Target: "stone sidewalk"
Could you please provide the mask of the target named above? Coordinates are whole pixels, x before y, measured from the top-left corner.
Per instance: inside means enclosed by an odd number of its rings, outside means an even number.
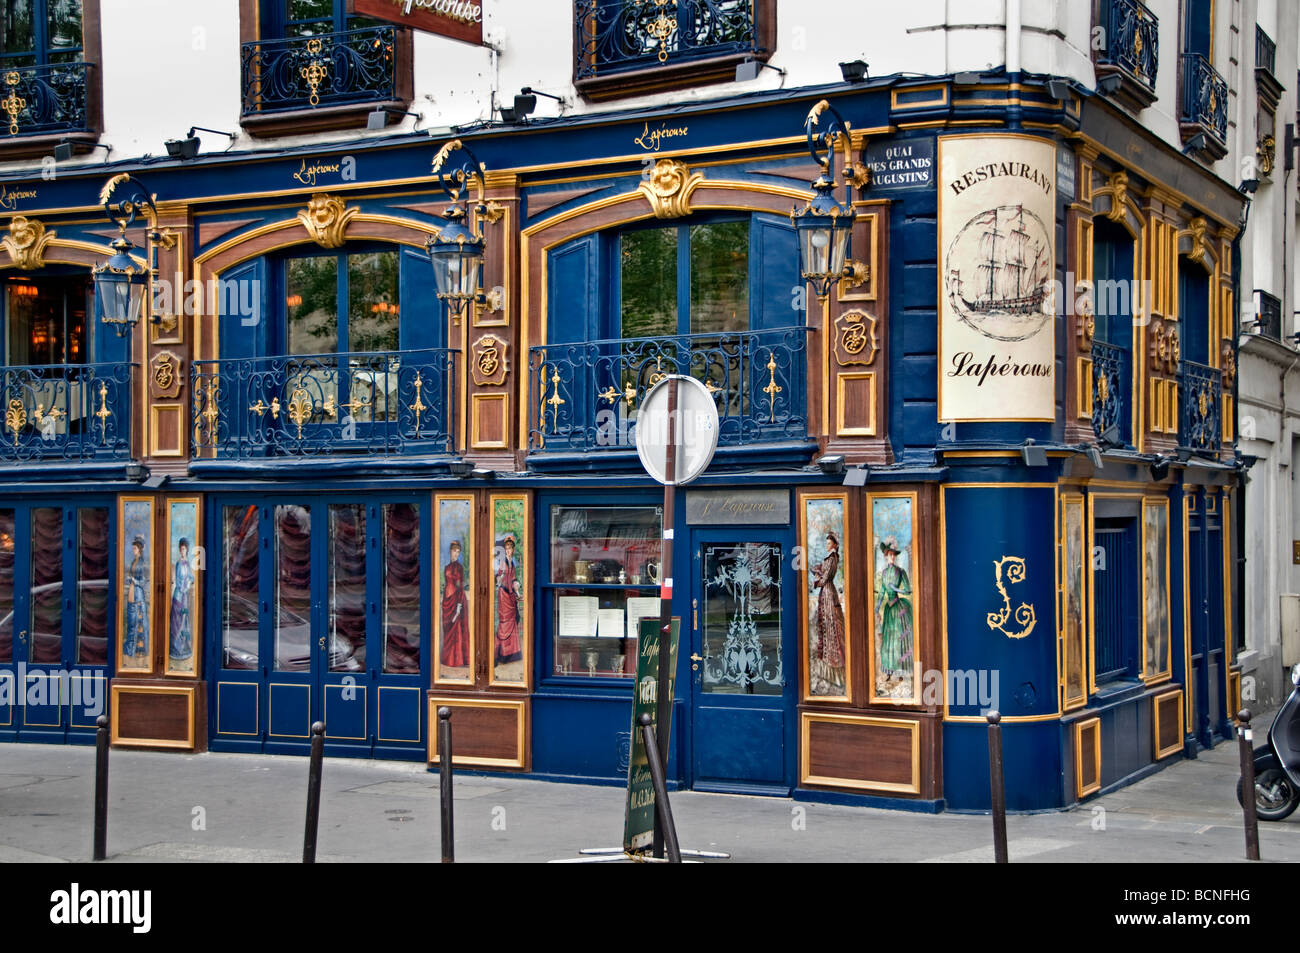
[[[111,861],[292,862],[300,861],[308,762],[302,757],[113,751],[111,759],[108,849]],[[1237,749],[1234,742],[1172,765],[1139,783],[1065,812],[1009,817],[1008,824],[1011,860],[1070,862],[1224,862],[1244,859],[1242,816],[1236,801]],[[671,798],[682,846],[727,851],[739,862],[981,862],[993,859],[988,815],[927,815],[768,798],[678,792]],[[551,783],[514,777],[459,774],[455,786],[456,860],[471,862],[543,861],[576,857],[580,848],[618,845],[622,835],[622,788]],[[318,854],[319,861],[436,861],[440,858],[438,777],[417,764],[328,758],[324,764]],[[94,749],[86,747],[0,744],[0,862],[90,860]],[[1263,860],[1300,862],[1299,812],[1281,823],[1260,823]]]

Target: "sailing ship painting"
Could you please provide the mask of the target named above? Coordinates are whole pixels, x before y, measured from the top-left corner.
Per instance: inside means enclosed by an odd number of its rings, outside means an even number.
[[[1037,334],[1052,317],[1052,302],[1049,298],[1052,261],[1048,232],[1041,219],[1022,205],[1006,205],[984,210],[970,219],[953,240],[944,261],[948,298],[959,319],[984,336],[998,341],[1023,341]]]

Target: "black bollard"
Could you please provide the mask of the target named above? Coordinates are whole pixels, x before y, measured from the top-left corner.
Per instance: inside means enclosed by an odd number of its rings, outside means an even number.
[[[1240,758],[1241,766],[1242,802],[1244,817],[1246,848],[1246,856],[1248,860],[1260,860],[1259,838],[1255,791],[1255,777],[1253,747],[1253,738],[1250,726],[1251,714],[1247,708],[1238,712]]]
[[[995,862],[1004,864],[1008,862],[1006,819],[1006,811],[1000,713],[994,710],[987,713],[991,799],[993,822]]]
[[[439,737],[438,747],[440,771],[441,831],[442,863],[454,863],[454,825],[452,787],[453,783],[452,742],[450,718],[452,713],[450,707],[439,707],[438,714],[439,723],[438,727]]]
[[[681,854],[666,788],[665,773],[657,744],[651,716],[647,713],[643,713],[639,720],[656,798],[656,810],[669,862],[674,863],[681,863]]]
[[[105,715],[100,715],[97,720],[96,743],[95,790],[93,832],[93,861],[103,861],[106,857],[106,835],[108,800],[109,736],[109,718]]]
[[[319,816],[324,734],[325,728],[323,722],[314,722],[311,727],[311,744],[309,780],[304,841],[303,863],[315,863]]]

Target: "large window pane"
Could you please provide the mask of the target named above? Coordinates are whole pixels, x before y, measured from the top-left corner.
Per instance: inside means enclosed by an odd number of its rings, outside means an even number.
[[[15,54],[33,53],[35,45],[35,32],[33,18],[33,10],[34,0],[7,0],[0,9],[0,41],[3,45],[3,52],[6,56],[5,66],[27,65],[35,61],[33,56],[15,56]]]
[[[627,338],[673,335],[677,333],[677,228],[672,227],[628,232],[620,237],[621,289],[621,336]]]
[[[384,672],[391,674],[418,674],[420,670],[420,533],[419,507],[404,503],[383,505],[383,628],[385,649]]]
[[[658,583],[663,512],[657,507],[551,507],[551,607],[554,638],[553,674],[616,677],[635,673],[638,620],[659,615]]]
[[[75,54],[79,52],[82,46],[82,19],[81,0],[46,0],[47,18],[47,40],[51,61],[64,61],[78,58]]]
[[[14,587],[15,512],[10,510],[0,510],[0,663],[13,662],[14,608]]]
[[[276,671],[310,671],[311,633],[310,619],[311,599],[310,507],[296,505],[275,506],[274,518],[276,575],[274,600],[275,666]]]
[[[8,330],[7,361],[14,365],[41,365],[90,362],[92,358],[89,353],[86,317],[87,281],[83,279],[45,279],[37,282],[12,281],[7,284],[5,297]],[[60,395],[58,404],[66,412],[64,395]]]
[[[749,325],[748,282],[748,242],[749,224],[745,222],[727,222],[695,225],[690,227],[691,292],[690,333],[711,333],[747,330]]]
[[[338,349],[338,258],[334,256],[289,259],[286,264],[286,297],[288,320],[288,352],[297,355],[335,353]]]
[[[107,665],[108,636],[110,628],[108,579],[109,561],[108,512],[106,508],[83,508],[78,511],[77,602],[77,664],[94,665]]]
[[[259,663],[259,625],[258,602],[259,566],[259,528],[258,507],[251,506],[228,506],[223,508],[223,530],[222,621],[223,667],[229,669],[255,670]]]
[[[366,619],[365,615],[366,571],[365,551],[366,541],[366,520],[363,504],[339,504],[329,506],[330,575],[329,610],[330,654],[330,672],[351,672],[364,670],[366,655]]]
[[[62,526],[62,510],[57,508],[37,508],[32,511],[31,524],[31,628],[29,661],[35,664],[58,664],[61,660],[62,616],[61,610],[63,565]]]
[[[348,283],[348,351],[393,351],[399,348],[399,260],[397,251],[348,255],[347,259]]]
[[[705,599],[701,614],[703,629],[702,687],[705,693],[765,695],[781,695],[782,687],[780,546],[768,543],[741,543],[704,546]]]

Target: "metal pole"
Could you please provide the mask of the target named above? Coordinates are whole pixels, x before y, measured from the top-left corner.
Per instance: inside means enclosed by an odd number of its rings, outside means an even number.
[[[107,715],[101,715],[97,718],[96,743],[95,791],[93,830],[93,861],[103,861],[106,857],[106,836],[108,801],[109,733],[109,720]]]
[[[639,719],[656,798],[656,816],[663,834],[669,861],[673,863],[681,863],[681,853],[667,792],[663,763],[660,758],[654,728],[648,713],[643,713]]]
[[[1238,713],[1242,794],[1246,847],[1246,856],[1248,860],[1260,860],[1259,837],[1255,790],[1255,776],[1253,750],[1253,734],[1250,727],[1251,713],[1247,708]]]
[[[307,801],[303,857],[303,863],[315,864],[320,802],[320,792],[323,756],[324,724],[318,721],[311,725],[311,743],[308,796]]]
[[[440,775],[441,824],[442,863],[454,863],[453,772],[452,735],[450,719],[452,713],[450,707],[443,706],[438,709],[438,726],[439,738],[438,747]]]
[[[1003,754],[1000,722],[1001,718],[1000,713],[995,710],[987,713],[991,798],[994,838],[995,863],[1006,864],[1008,860]]]
[[[660,637],[658,649],[658,668],[656,722],[658,729],[658,755],[662,766],[667,764],[670,744],[672,698],[668,686],[672,675],[669,671],[673,587],[673,551],[675,488],[677,472],[677,433],[678,381],[675,375],[669,378],[667,398],[667,433],[660,574]],[[656,812],[653,846],[653,857],[663,858],[664,833]]]

